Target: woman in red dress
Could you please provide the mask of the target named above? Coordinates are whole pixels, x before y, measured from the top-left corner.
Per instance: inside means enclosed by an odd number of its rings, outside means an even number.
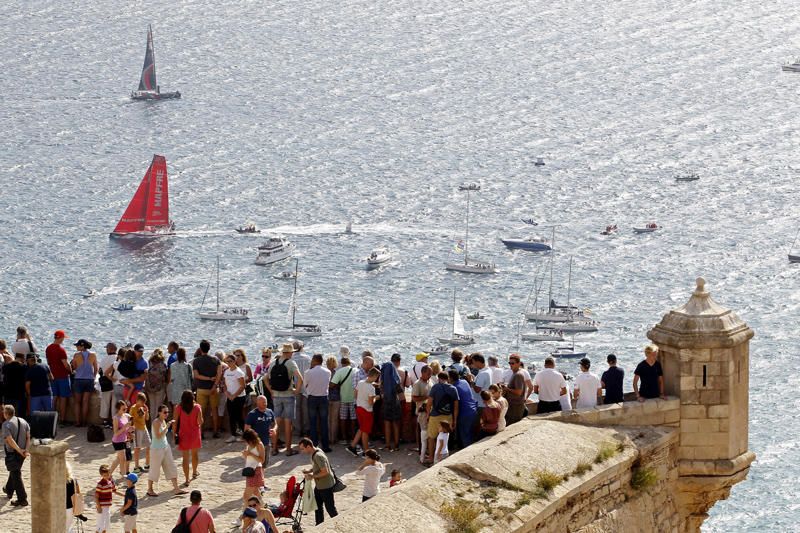
[[[181,401],[176,410],[177,428],[176,432],[178,448],[182,453],[183,458],[182,465],[185,478],[184,486],[188,486],[190,482],[189,473],[189,463],[191,451],[192,479],[196,479],[199,475],[198,470],[199,457],[198,452],[201,446],[201,430],[203,423],[202,409],[194,400],[194,396],[191,390],[184,390],[181,396]]]

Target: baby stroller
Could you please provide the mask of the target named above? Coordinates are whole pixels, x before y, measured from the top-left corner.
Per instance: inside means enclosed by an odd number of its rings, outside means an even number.
[[[291,525],[293,533],[302,533],[301,521],[303,516],[302,507],[302,497],[305,484],[305,479],[298,483],[295,476],[291,476],[287,481],[285,490],[288,496],[286,502],[281,504],[272,512],[276,521],[276,525]]]

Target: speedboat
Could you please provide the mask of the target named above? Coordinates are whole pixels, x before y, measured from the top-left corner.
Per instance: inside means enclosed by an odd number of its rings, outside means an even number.
[[[540,331],[533,333],[524,333],[520,335],[521,340],[526,341],[551,341],[562,342],[564,339],[561,331],[557,330],[551,331]]]
[[[249,318],[247,309],[235,307],[233,308],[227,308],[217,309],[216,311],[198,312],[198,317],[203,320],[229,321],[236,320],[248,320]]]
[[[479,311],[474,311],[476,312],[466,315],[466,318],[472,320],[481,320],[486,318],[485,315],[481,315]]]
[[[581,358],[586,357],[587,353],[585,352],[575,352],[574,344],[570,346],[565,346],[557,347],[554,351],[549,354],[553,357],[564,358]]]
[[[605,230],[599,233],[602,235],[612,235],[617,234],[618,230],[618,228],[616,224],[612,225],[610,225],[606,226]]]
[[[257,228],[256,224],[253,222],[248,222],[243,225],[235,229],[236,232],[240,234],[254,234],[261,233],[261,230]]]
[[[782,65],[782,71],[789,72],[800,72],[800,58],[798,58],[793,61],[793,62]]]
[[[132,303],[122,303],[124,304],[120,304],[113,306],[112,305],[112,309],[116,311],[131,311],[135,308],[134,307]]]
[[[258,254],[254,264],[263,266],[275,263],[291,257],[295,249],[295,245],[283,237],[272,237],[262,245],[258,247]]]
[[[466,183],[459,186],[459,191],[478,191],[482,190],[480,184],[476,183],[470,183],[468,184]]]
[[[500,239],[506,247],[513,250],[518,249],[529,251],[548,251],[552,249],[546,238],[537,236],[520,239]]]
[[[800,256],[791,254],[788,254],[788,258],[790,263],[800,263]]]
[[[534,226],[536,226],[539,224],[532,218],[522,218],[524,219],[520,219],[523,223]]]
[[[392,255],[389,249],[385,247],[381,247],[373,250],[367,258],[367,268],[371,269],[376,268],[389,261],[392,259]]]
[[[451,350],[448,345],[438,345],[433,348],[425,351],[430,355],[443,355],[449,353]]]
[[[274,279],[287,280],[293,279],[296,277],[296,273],[292,271],[283,271],[273,276]]]
[[[642,227],[633,227],[633,232],[638,234],[645,233],[651,233],[661,228],[655,223],[651,222],[646,224]]]
[[[598,331],[598,322],[594,321],[571,321],[567,322],[556,323],[558,325],[550,324],[537,325],[537,329],[548,330],[559,330],[566,333],[590,333]]]
[[[534,163],[535,166],[544,166],[545,164],[545,163],[542,157],[537,157]]]
[[[696,181],[700,179],[699,175],[695,173],[691,173],[689,174],[676,176],[675,179],[676,182],[687,182]]]
[[[94,289],[90,289],[90,290],[83,294],[82,297],[85,298],[90,298],[98,295],[100,293]]]

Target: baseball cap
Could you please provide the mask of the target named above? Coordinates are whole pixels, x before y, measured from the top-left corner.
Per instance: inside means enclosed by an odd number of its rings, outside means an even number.
[[[130,481],[135,484],[136,483],[137,483],[139,478],[138,478],[137,474],[133,473],[130,473],[126,475],[126,479]]]
[[[242,516],[245,517],[253,518],[257,518],[257,511],[252,508],[248,507],[244,509]]]
[[[415,355],[416,361],[420,362],[426,358],[429,357],[429,354],[424,352],[420,352]]]
[[[75,347],[80,346],[88,348],[92,348],[92,344],[88,341],[84,339],[79,339],[75,344],[74,342]]]
[[[65,331],[61,329],[59,329],[54,332],[54,338],[68,338],[68,337]]]
[[[133,346],[134,351],[144,351],[144,346],[140,343],[138,343]]]

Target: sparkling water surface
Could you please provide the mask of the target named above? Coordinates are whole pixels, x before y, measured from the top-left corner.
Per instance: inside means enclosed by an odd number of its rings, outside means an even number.
[[[789,531],[798,527],[797,400],[785,393],[798,387],[793,341],[800,300],[797,271],[785,258],[796,232],[798,76],[780,72],[780,63],[797,51],[800,23],[795,2],[701,1],[684,6],[654,1],[600,3],[499,1],[297,2],[55,2],[11,0],[1,4],[0,141],[0,245],[4,251],[0,329],[10,339],[17,324],[27,324],[42,345],[57,326],[102,345],[107,340],[143,342],[148,349],[174,338],[191,345],[206,336],[216,347],[257,349],[273,342],[272,328],[285,325],[292,284],[271,277],[293,265],[254,266],[255,248],[267,235],[282,234],[297,243],[300,266],[298,320],[320,322],[326,335],[308,342],[309,349],[332,353],[340,344],[408,355],[431,346],[450,320],[453,288],[463,315],[478,309],[489,318],[465,323],[483,352],[504,356],[515,347],[518,320],[537,271],[547,264],[547,256],[505,250],[498,238],[523,235],[557,224],[555,290],[565,301],[568,256],[574,256],[571,302],[590,308],[603,325],[599,333],[575,337],[597,364],[612,350],[630,372],[640,355],[646,332],[667,310],[686,302],[700,274],[718,301],[739,313],[752,328],[750,442],[758,457],[747,480],[713,508],[704,531]],[[107,239],[155,153],[167,155],[172,211],[179,235],[138,247]],[[456,189],[464,181],[480,181],[483,190],[472,196],[470,248],[476,257],[495,261],[501,273],[486,277],[444,272],[443,264],[464,230],[465,196]],[[127,95],[138,83],[148,23],[153,23],[160,85],[185,95],[180,101],[131,102]],[[195,316],[219,253],[224,302],[251,308],[247,323],[202,323]],[[364,260],[372,248],[386,244],[397,253],[392,264],[367,273]],[[237,236],[232,229],[250,218],[266,230],[261,236]],[[540,362],[549,349],[545,344],[522,344],[525,360]],[[653,235],[632,235],[631,226],[653,220],[664,227]],[[676,184],[675,173],[699,172],[700,182]],[[606,239],[598,233],[611,222],[620,226],[620,235]],[[112,304],[133,301],[134,312],[117,313]],[[529,216],[542,223],[535,231],[518,221]],[[90,287],[101,291],[95,299],[80,298]],[[349,218],[356,234],[341,234]],[[545,157],[546,167],[533,166],[536,156]]]

